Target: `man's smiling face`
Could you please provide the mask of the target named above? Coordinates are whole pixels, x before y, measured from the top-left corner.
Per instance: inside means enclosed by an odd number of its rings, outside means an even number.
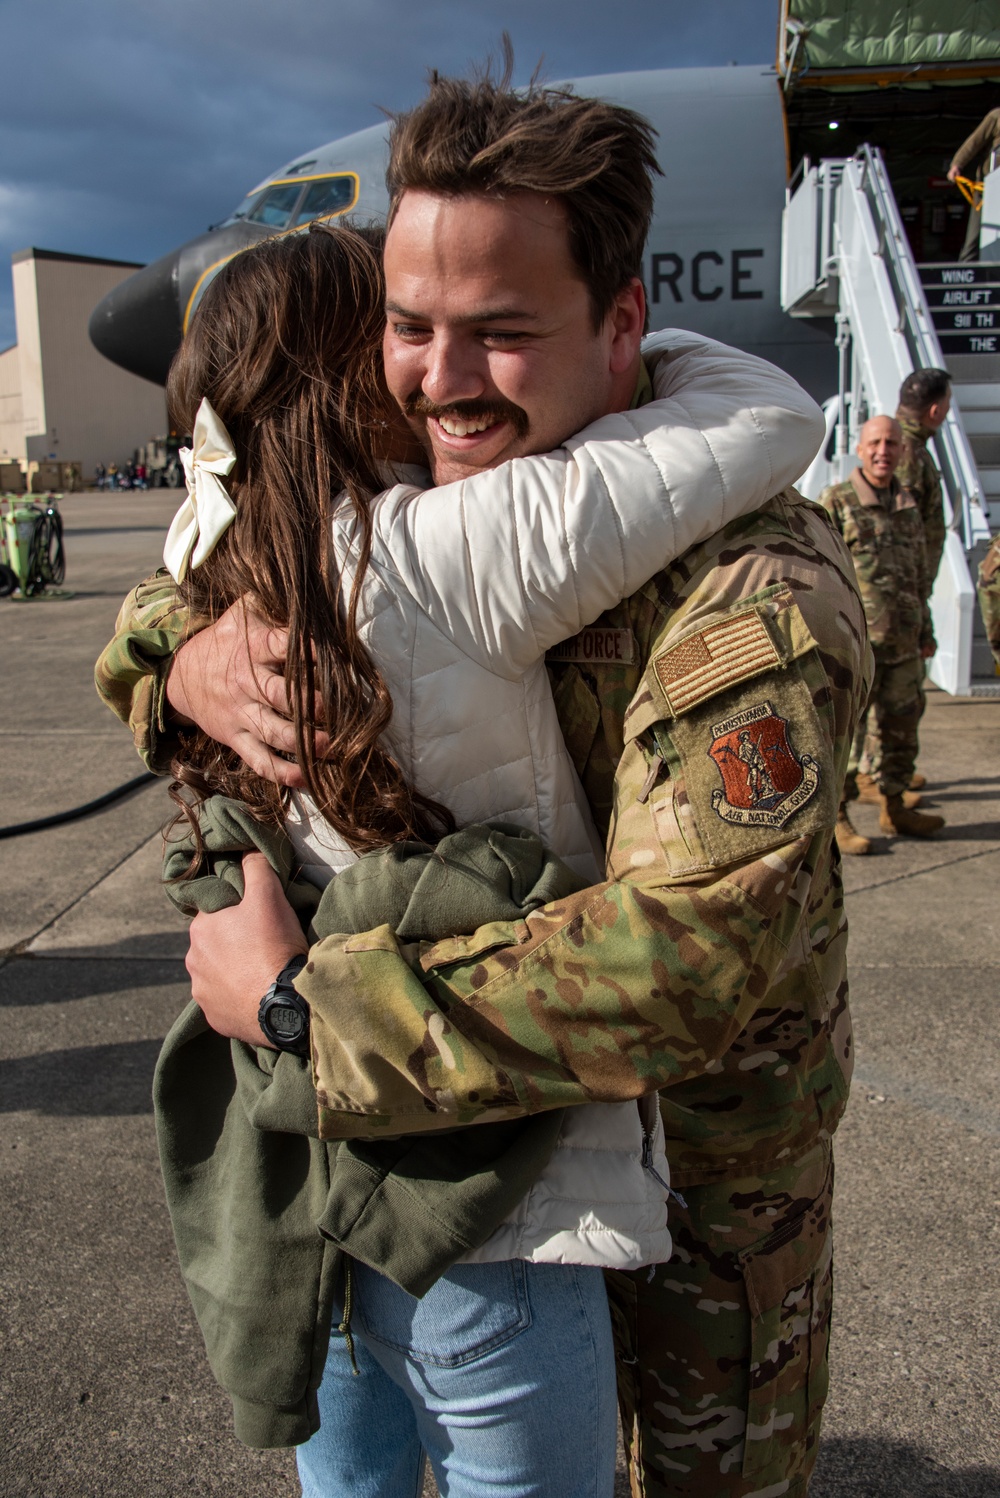
[[[517,456],[551,450],[591,420],[629,405],[637,373],[644,308],[641,284],[635,281],[621,293],[599,331],[595,331],[589,290],[570,254],[567,217],[560,202],[527,192],[502,199],[482,196],[444,197],[420,191],[406,191],[399,204],[386,243],[387,322],[384,346],[386,378],[390,389],[427,452],[437,484],[466,477]]]
[[[857,448],[864,476],[874,487],[883,487],[889,484],[900,461],[902,446],[902,435],[900,425],[895,419],[884,416],[877,416],[866,421],[860,431]]]

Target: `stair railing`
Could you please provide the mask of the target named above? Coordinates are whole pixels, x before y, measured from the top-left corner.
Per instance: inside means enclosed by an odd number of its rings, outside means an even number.
[[[865,145],[852,159],[822,162],[806,172],[797,193],[788,194],[782,250],[790,257],[782,278],[782,305],[794,315],[837,315],[840,370],[835,442],[830,441],[831,410],[828,404],[828,442],[807,476],[811,486],[820,482],[824,466],[831,481],[846,476],[858,428],[871,410],[895,411],[901,381],[916,368],[943,366],[941,347],[880,152]],[[947,691],[961,695],[970,689],[974,593],[966,553],[988,533],[978,472],[960,416],[955,409],[935,437],[948,523],[945,551],[931,602],[938,652],[929,665],[930,676]],[[845,440],[845,416],[851,439]]]
[[[847,180],[863,194],[877,228],[878,249],[894,304],[895,322],[892,331],[899,334],[906,349],[895,391],[879,392],[879,404],[886,410],[893,410],[901,380],[915,368],[943,367],[944,357],[880,151],[865,145],[848,165]],[[946,501],[951,513],[946,518],[950,527],[958,529],[967,551],[990,536],[979,475],[959,411],[954,407],[934,438]]]

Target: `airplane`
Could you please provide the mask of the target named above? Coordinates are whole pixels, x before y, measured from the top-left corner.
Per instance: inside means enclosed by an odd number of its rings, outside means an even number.
[[[909,0],[906,29],[897,25],[897,0],[780,0],[776,65],[651,70],[575,78],[575,92],[621,103],[642,113],[658,131],[659,178],[643,269],[652,329],[680,326],[760,354],[790,372],[826,407],[828,440],[801,487],[811,496],[849,471],[856,429],[868,410],[893,410],[901,377],[918,365],[947,364],[960,397],[935,443],[958,548],[939,573],[932,605],[941,646],[931,672],[951,692],[993,669],[984,642],[973,649],[970,567],[1000,515],[1000,267],[957,268],[969,209],[947,172],[953,153],[1000,99],[1000,0],[979,0],[964,29],[947,29],[947,0]],[[137,272],[103,299],[91,316],[90,337],[101,353],[135,374],[162,383],[205,288],[224,263],[250,244],[270,235],[300,232],[312,220],[369,222],[386,214],[387,125],[379,125],[302,153],[262,180],[219,225]],[[1000,260],[1000,177],[996,200],[994,244],[980,253]]]
[[[917,258],[957,259],[967,209],[945,174],[952,153],[996,101],[988,63],[957,64],[949,57],[938,67],[896,60],[887,41],[877,65],[858,68],[801,66],[803,15],[814,13],[830,28],[846,17],[848,0],[782,0],[778,65],[664,69],[575,78],[574,90],[624,104],[647,116],[658,132],[659,179],[644,269],[652,329],[679,325],[739,345],[782,365],[820,399],[829,396],[838,383],[833,318],[796,320],[782,312],[780,290],[782,216],[789,179],[803,157],[848,156],[864,141],[882,149],[912,236],[922,241]],[[388,204],[384,183],[388,125],[378,125],[302,153],[259,182],[221,223],[139,271],[106,296],[93,313],[89,335],[102,354],[132,372],[161,384],[201,295],[222,264],[248,245],[275,233],[294,232],[315,219],[365,222],[384,217]],[[880,11],[892,9],[887,0],[872,0],[866,29],[877,37]],[[942,10],[941,0],[923,1],[920,10]]]
[[[661,70],[573,79],[575,91],[623,103],[645,115],[659,132],[658,155],[664,175],[659,182],[645,270],[652,327],[683,326],[759,351],[811,385],[831,360],[832,338],[784,317],[778,305],[779,232],[787,176],[780,93],[772,69],[745,67]],[[246,246],[275,233],[293,232],[313,219],[367,221],[386,217],[388,202],[384,184],[388,126],[380,125],[312,149],[261,181],[219,225],[144,268],[116,288],[97,306],[90,324],[91,340],[104,355],[132,372],[161,383],[206,285],[220,266]]]

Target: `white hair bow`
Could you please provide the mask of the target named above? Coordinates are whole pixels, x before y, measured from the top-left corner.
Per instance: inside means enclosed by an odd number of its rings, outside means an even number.
[[[202,398],[195,420],[191,448],[181,448],[178,454],[184,469],[188,493],[170,525],[163,551],[164,563],[177,583],[183,582],[189,566],[196,567],[205,561],[235,517],[236,509],[218,475],[229,475],[237,458],[228,431],[207,399]]]

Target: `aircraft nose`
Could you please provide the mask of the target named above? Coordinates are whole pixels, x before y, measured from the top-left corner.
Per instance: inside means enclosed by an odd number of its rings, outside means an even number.
[[[127,371],[159,384],[165,384],[170,364],[182,338],[182,330],[178,291],[180,252],[174,251],[135,273],[103,298],[92,313],[89,324],[89,338],[100,353]]]

